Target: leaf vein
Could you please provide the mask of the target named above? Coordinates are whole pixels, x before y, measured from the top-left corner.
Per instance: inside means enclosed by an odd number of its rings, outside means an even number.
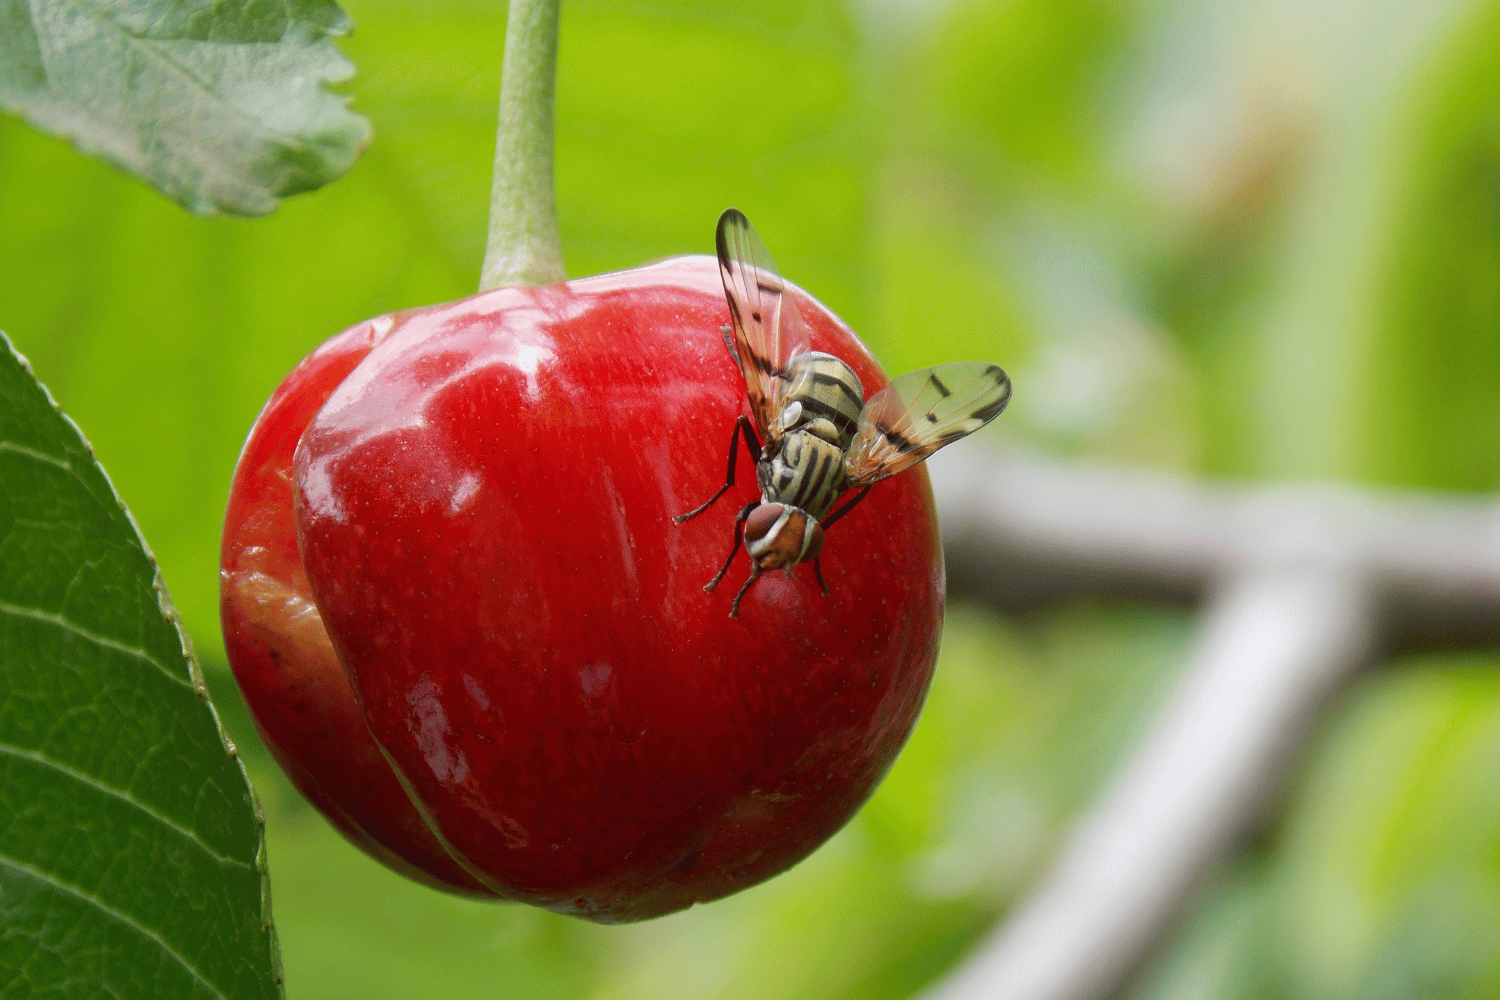
[[[0,450],[25,456],[44,463],[52,465],[70,473],[74,471],[70,462],[16,443],[7,441],[0,441]]]
[[[173,681],[184,687],[193,688],[193,682],[176,674],[144,650],[95,633],[59,615],[36,609],[23,607],[0,601],[0,614],[32,619],[59,627],[103,648],[119,652],[152,665]]]
[[[0,741],[0,754],[24,759],[52,769],[96,790],[116,798],[136,808],[158,822],[199,846],[204,852],[219,863],[253,869],[249,862],[222,854],[212,848],[192,830],[167,817],[133,796],[130,792],[102,782],[72,767],[38,752],[28,750]]]
[[[182,63],[172,57],[154,40],[136,35],[114,20],[102,9],[83,0],[61,0],[92,19],[106,26],[121,35],[131,47],[147,54],[166,66],[194,89],[239,117],[279,140],[297,145],[298,138],[275,128],[230,100]],[[280,43],[252,42],[231,44],[255,44],[268,45]]]
[[[0,854],[0,864],[17,872],[54,887],[94,906],[101,912],[153,942],[166,954],[176,961],[199,982],[221,1000],[229,1000],[199,970],[159,935],[129,915],[112,907],[96,896],[79,887],[63,881],[50,874],[4,854]]]

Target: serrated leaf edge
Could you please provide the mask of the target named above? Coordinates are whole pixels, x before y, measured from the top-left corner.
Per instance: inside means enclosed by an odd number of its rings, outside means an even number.
[[[211,699],[204,674],[174,603],[171,599],[156,558],[131,511],[114,485],[107,472],[95,457],[92,445],[79,427],[56,401],[45,384],[37,378],[28,359],[18,350],[5,332],[0,329],[0,347],[9,352],[37,385],[46,401],[77,437],[103,478],[111,496],[123,513],[153,570],[153,587],[159,609],[176,632],[195,693],[208,709],[223,747],[238,769],[251,798],[252,812],[257,828],[257,846],[253,865],[261,880],[261,920],[268,937],[273,977],[278,993],[284,998],[283,966],[271,908],[271,890],[266,847],[264,810],[251,782],[248,772]],[[158,938],[165,950],[201,979],[195,968]],[[87,895],[48,876],[35,872],[48,882],[76,894]],[[118,916],[115,910],[100,903],[101,911]],[[7,862],[30,871],[30,867],[6,858]]]

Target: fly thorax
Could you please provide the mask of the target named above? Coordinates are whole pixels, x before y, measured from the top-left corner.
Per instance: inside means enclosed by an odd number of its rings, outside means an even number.
[[[821,352],[808,352],[793,356],[786,369],[781,392],[782,406],[775,429],[784,434],[799,432],[810,434],[842,449],[847,449],[857,429],[859,416],[863,406],[863,389],[859,378],[849,366],[837,357]]]

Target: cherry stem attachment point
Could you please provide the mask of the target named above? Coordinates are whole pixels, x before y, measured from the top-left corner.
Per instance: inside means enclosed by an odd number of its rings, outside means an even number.
[[[480,283],[481,292],[503,287],[551,284],[565,279],[556,211],[553,169],[554,106],[560,0],[511,0],[507,22],[487,244]]]

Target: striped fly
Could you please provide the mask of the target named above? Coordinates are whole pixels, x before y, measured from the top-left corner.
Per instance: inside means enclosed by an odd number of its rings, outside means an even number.
[[[740,440],[754,461],[762,499],[746,504],[736,516],[734,544],[721,569],[705,587],[711,593],[724,576],[743,543],[751,562],[750,575],[731,603],[730,617],[737,617],[741,600],[762,573],[812,560],[819,586],[827,593],[818,559],[826,531],[865,497],[873,484],[921,462],[940,448],[979,429],[1004,410],[1010,396],[1010,380],[999,366],[977,362],[953,363],[906,373],[865,401],[860,379],[844,361],[830,354],[810,350],[810,334],[762,242],[744,214],[731,207],[719,217],[715,245],[733,326],[722,327],[723,339],[743,376],[755,423],[740,415],[731,434],[726,482],[705,504],[674,519],[679,525],[710,508],[734,483]],[[835,510],[839,497],[852,489],[859,492]]]

